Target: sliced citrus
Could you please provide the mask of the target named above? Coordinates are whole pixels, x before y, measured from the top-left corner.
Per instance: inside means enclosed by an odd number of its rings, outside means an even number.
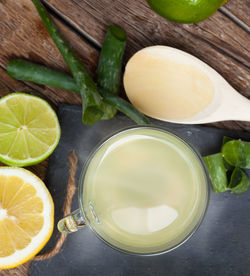
[[[0,103],[0,160],[7,165],[22,166],[26,166],[36,164],[44,160],[53,152],[59,141],[60,137],[60,126],[56,114],[47,102],[38,97],[21,93],[13,93],[1,98]]]
[[[147,0],[152,9],[162,16],[169,20],[181,23],[194,23],[199,22],[206,19],[211,16],[216,12],[218,8],[227,2],[227,0]]]
[[[0,269],[12,268],[22,264],[30,259],[40,251],[49,239],[53,231],[54,219],[54,206],[53,201],[49,192],[44,184],[40,179],[30,172],[22,168],[0,167]]]

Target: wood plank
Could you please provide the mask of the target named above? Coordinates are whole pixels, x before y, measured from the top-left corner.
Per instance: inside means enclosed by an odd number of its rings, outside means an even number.
[[[5,67],[7,63],[13,56],[24,57],[28,59],[45,64],[60,70],[67,71],[67,68],[64,62],[42,24],[35,9],[30,1],[26,0],[18,1],[10,0],[7,5],[0,1],[0,14],[1,18],[0,27],[0,66]],[[164,27],[163,23],[156,23],[160,20],[156,14],[157,20],[149,22],[143,11],[142,13],[130,14],[131,19],[137,20],[135,14],[139,19],[135,26],[139,29],[134,29],[134,25],[125,24],[125,17],[120,20],[115,16],[113,22],[109,16],[107,21],[103,19],[103,24],[99,19],[93,20],[93,15],[89,16],[86,21],[89,27],[93,23],[91,34],[96,34],[96,38],[101,45],[101,43],[105,33],[107,24],[111,22],[122,23],[131,34],[126,55],[126,60],[134,52],[144,46],[153,44],[154,42],[142,33],[140,29],[142,24],[138,22],[143,18],[145,25],[150,27],[148,31],[152,32],[153,39],[157,40],[163,44],[167,44],[168,40],[172,41],[172,45],[184,49],[190,49],[194,52],[196,47],[189,43],[190,35],[188,39],[184,38],[188,31],[182,29],[176,24],[171,24],[167,32],[163,32]],[[95,70],[98,57],[97,51],[91,47],[84,41],[82,41],[79,37],[57,21],[62,32],[76,52],[80,55],[84,63],[93,75]],[[80,100],[78,96],[58,89],[52,89],[40,86],[28,84],[28,88],[36,90],[42,95],[53,103],[62,102],[76,104],[80,104]],[[243,73],[239,73],[241,68],[237,63],[232,65],[230,60],[221,53],[218,53],[217,58],[221,58],[224,63],[223,70],[227,69],[230,76],[230,69],[234,68],[233,72],[240,78],[244,75],[245,69],[241,69]],[[249,124],[227,122],[218,124],[216,126],[231,128],[245,128]],[[201,55],[207,49],[203,47],[197,52]],[[170,34],[171,28],[177,28],[178,32]],[[11,81],[7,80],[4,85],[10,85]],[[83,13],[82,6],[79,12]],[[75,3],[74,1],[69,1],[70,4]],[[79,22],[83,25],[82,18]],[[74,13],[75,7],[71,7]],[[3,87],[4,81],[0,81]],[[17,90],[15,86],[12,91]],[[214,49],[212,53],[217,53]],[[204,57],[209,56],[206,53]],[[25,85],[22,90],[24,92]],[[81,15],[76,13],[79,17]],[[25,84],[20,83],[21,86]]]
[[[227,10],[249,27],[249,23],[250,7],[250,1],[248,0],[234,1],[236,0],[229,0],[227,4],[222,8]]]
[[[24,58],[31,61],[47,65],[54,69],[58,69],[62,71],[69,72],[67,66],[43,25],[37,12],[31,1],[27,0],[18,1],[12,0],[8,0],[8,5],[0,1],[0,66],[5,69],[7,64],[12,58],[17,57]],[[71,45],[81,58],[86,67],[91,72],[95,71],[97,61],[99,53],[85,42],[80,39],[75,33],[70,30],[57,20],[55,20],[62,33],[67,39]],[[43,95],[46,99],[55,104],[61,103],[80,104],[81,102],[80,96],[63,90],[50,88],[29,83],[28,86],[28,92],[33,89],[37,90],[38,94]],[[8,79],[5,75],[0,81],[1,85],[5,87],[9,83],[11,87],[8,91],[25,91],[27,86],[23,86],[23,84],[16,84],[16,82],[12,88],[13,83],[10,77]],[[6,87],[0,90],[0,95],[4,95]]]
[[[132,54],[143,47],[156,44],[160,44],[172,46],[186,51],[196,56],[210,65],[227,79],[231,85],[248,98],[250,97],[249,84],[250,80],[249,69],[249,65],[250,55],[248,50],[250,45],[248,40],[246,40],[246,32],[221,13],[217,12],[214,16],[207,20],[198,24],[184,25],[172,23],[155,14],[148,6],[144,0],[135,1],[131,0],[125,1],[117,0],[114,6],[113,0],[80,0],[82,1],[74,0],[70,1],[64,0],[46,0],[45,2],[57,13],[65,19],[71,25],[98,45],[101,46],[108,24],[113,23],[118,25],[125,29],[128,34],[129,40],[125,58],[126,62]],[[215,123],[216,127],[239,128],[243,128],[249,130],[249,123],[235,122]]]
[[[136,51],[146,46],[157,44],[170,45],[186,51],[198,57],[209,64],[225,77],[238,91],[250,98],[249,84],[250,78],[248,72],[250,55],[248,50],[250,45],[246,38],[246,32],[221,13],[217,12],[214,16],[207,20],[198,24],[176,24],[168,21],[159,16],[150,9],[144,0],[135,1],[131,0],[125,1],[117,0],[114,5],[114,0],[74,0],[70,1],[64,0],[46,0],[45,2],[74,26],[81,30],[83,34],[87,34],[101,46],[108,24],[114,23],[124,28],[128,34],[129,38],[128,48],[126,58],[127,59]]]

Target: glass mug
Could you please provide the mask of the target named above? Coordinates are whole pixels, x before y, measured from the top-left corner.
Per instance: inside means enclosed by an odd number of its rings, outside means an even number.
[[[149,126],[141,126],[137,127],[131,127],[115,133],[95,148],[86,161],[80,177],[79,202],[80,208],[58,222],[58,229],[64,233],[73,233],[87,224],[97,236],[111,247],[126,253],[138,255],[153,255],[167,252],[177,247],[186,241],[193,234],[200,224],[205,214],[209,198],[209,182],[205,166],[201,157],[192,146],[171,131],[159,127]]]

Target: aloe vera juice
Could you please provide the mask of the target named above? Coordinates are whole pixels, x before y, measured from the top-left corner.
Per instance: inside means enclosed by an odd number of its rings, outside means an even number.
[[[140,253],[160,251],[174,246],[185,238],[191,232],[202,216],[206,205],[206,176],[200,160],[192,149],[184,142],[176,136],[163,130],[151,128],[136,128],[123,131],[108,139],[95,153],[91,159],[85,174],[84,180],[83,197],[84,197],[86,218],[89,222],[90,227],[112,245],[125,250]]]

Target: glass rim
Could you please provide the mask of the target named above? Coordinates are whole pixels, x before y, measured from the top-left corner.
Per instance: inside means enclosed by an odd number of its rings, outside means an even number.
[[[194,146],[179,134],[175,131],[161,126],[153,125],[135,125],[133,126],[125,127],[119,130],[113,132],[109,135],[102,139],[91,151],[87,157],[85,161],[81,170],[79,181],[79,185],[78,200],[80,204],[80,210],[83,216],[86,221],[86,226],[90,228],[97,237],[107,245],[113,249],[131,256],[155,256],[164,254],[172,251],[176,249],[190,239],[193,235],[199,228],[206,214],[210,197],[210,181],[207,169],[204,161],[200,153],[196,150]],[[90,163],[95,155],[104,144],[114,137],[120,134],[129,130],[138,129],[144,129],[153,129],[162,131],[173,136],[178,139],[182,142],[194,153],[202,168],[204,173],[206,186],[206,202],[205,207],[198,221],[188,234],[184,237],[181,241],[167,249],[159,251],[146,253],[139,253],[123,249],[116,246],[105,240],[91,225],[86,215],[83,201],[83,196],[84,180],[87,171]]]

